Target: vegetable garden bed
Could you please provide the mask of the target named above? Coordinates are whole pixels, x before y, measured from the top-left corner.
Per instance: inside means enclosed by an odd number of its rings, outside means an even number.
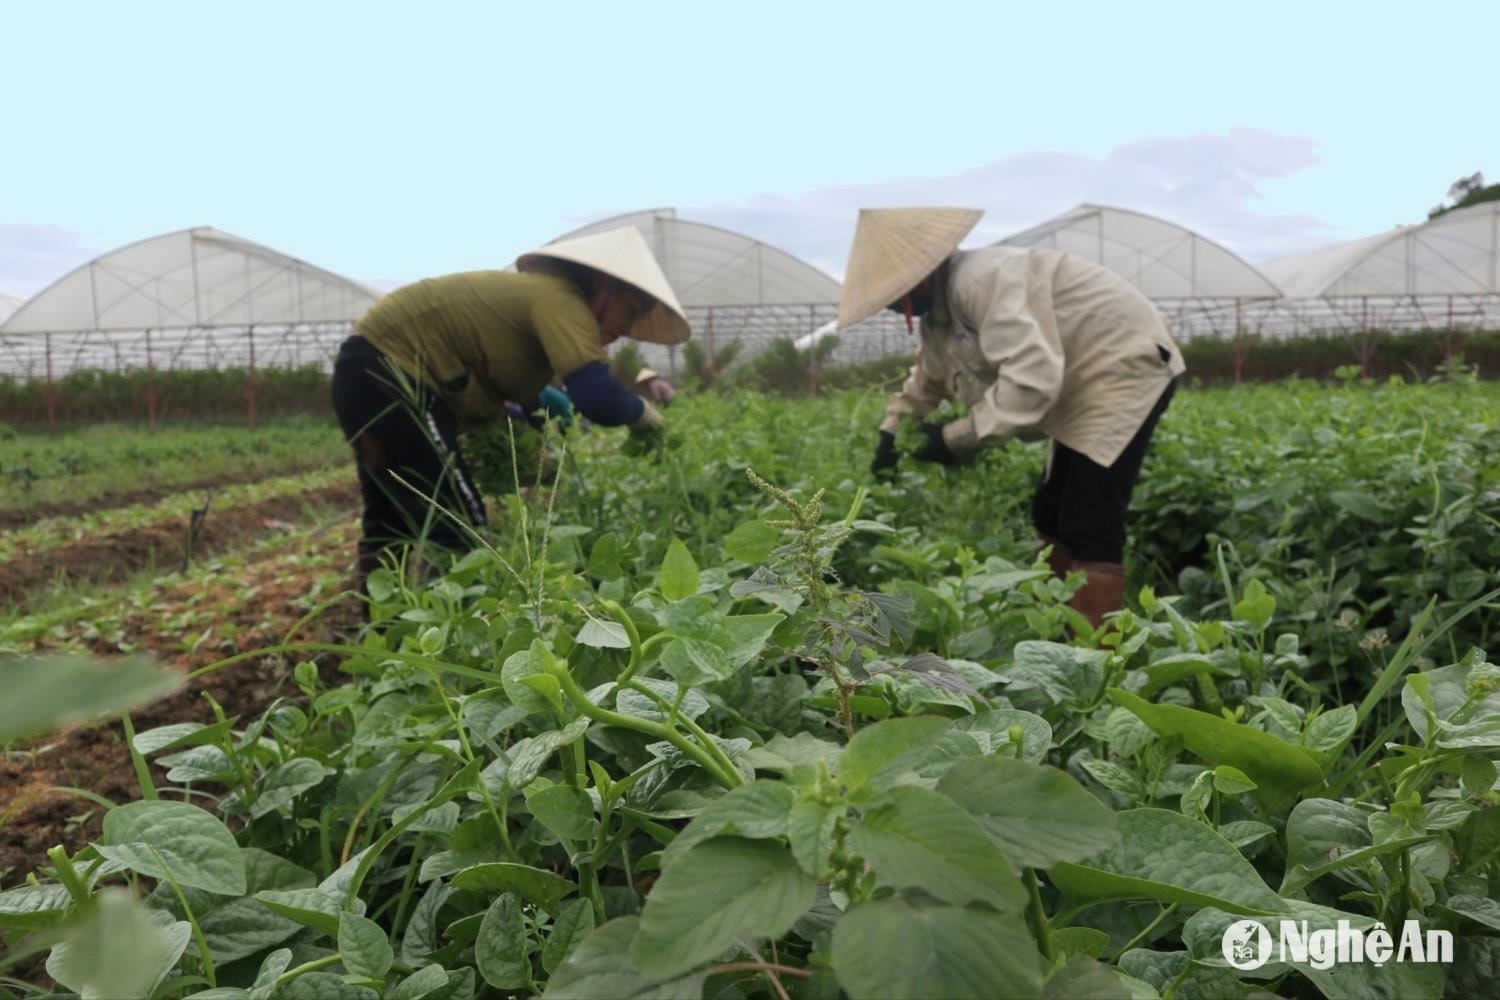
[[[85,651],[97,653],[148,653],[181,675],[242,649],[278,645],[303,622],[299,636],[327,639],[358,626],[358,606],[347,593],[340,599],[357,527],[345,516],[263,538],[246,548],[198,563],[189,573],[172,573],[128,587],[73,591],[46,612],[0,618],[0,648],[9,651]],[[105,805],[90,796],[128,802],[135,785],[129,754],[117,727],[78,727],[8,750],[0,767],[0,881],[9,884],[45,860],[45,850],[60,843],[73,850],[97,836]],[[299,696],[280,659],[272,656],[238,670],[213,672],[133,716],[141,729],[194,719],[213,722],[209,696],[230,716],[244,718],[262,714],[279,696]]]
[[[94,510],[156,500],[183,491],[245,482],[348,462],[348,448],[334,423],[327,418],[297,417],[270,421],[253,430],[243,426],[204,422],[161,425],[97,424],[50,433],[39,430],[16,431],[0,424],[0,528],[20,526],[43,518],[80,515]]]
[[[54,518],[0,536],[0,598],[17,607],[26,603],[30,595],[52,584],[98,583],[125,578],[156,567],[168,570],[180,567],[184,561],[224,551],[298,519],[308,507],[355,507],[358,495],[351,468],[280,477],[216,490],[175,495],[159,502],[96,512],[82,518]]]
[[[301,698],[233,723],[178,722],[135,734],[141,795],[107,812],[97,841],[52,854],[34,883],[0,891],[0,922],[16,955],[49,953],[45,971],[69,990],[143,993],[216,996],[1019,996],[1484,995],[1500,957],[1499,671],[1486,656],[1500,609],[1495,388],[1459,384],[1183,393],[1163,420],[1135,508],[1136,604],[1095,635],[1065,607],[1076,581],[1051,578],[1025,521],[1041,453],[1015,444],[959,471],[911,465],[893,485],[870,484],[863,471],[882,400],[865,394],[789,403],[751,396],[683,400],[672,408],[673,448],[629,455],[608,432],[554,440],[549,486],[498,501],[491,542],[424,581],[386,569],[370,579],[376,628],[356,642],[247,649],[213,670],[287,651]],[[1323,963],[1295,956],[1242,972],[1225,960],[1226,931],[1242,919],[1398,932],[1406,918],[1456,936],[1453,963]],[[107,967],[90,948],[124,939],[136,945]],[[339,655],[343,678],[318,671],[313,656]]]

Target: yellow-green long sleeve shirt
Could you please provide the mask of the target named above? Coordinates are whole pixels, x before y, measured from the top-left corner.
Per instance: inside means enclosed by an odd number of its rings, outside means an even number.
[[[580,290],[565,279],[545,274],[488,270],[458,273],[419,281],[383,296],[356,322],[356,330],[412,377],[441,392],[463,424],[476,424],[502,416],[505,400],[533,400],[544,386],[592,362],[608,362],[601,331]]]

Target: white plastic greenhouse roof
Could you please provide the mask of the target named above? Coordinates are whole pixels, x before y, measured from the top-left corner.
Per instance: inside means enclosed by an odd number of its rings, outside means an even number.
[[[664,208],[620,215],[590,224],[558,237],[564,239],[623,226],[634,226],[642,232],[683,306],[697,307],[829,304],[838,302],[840,285],[826,274],[789,253],[730,230],[677,218],[674,208]]]
[[[1490,202],[1450,212],[1419,225],[1402,227],[1384,233],[1265,263],[1263,270],[1280,284],[1288,298],[1306,298],[1500,294],[1500,202]]]
[[[0,325],[0,333],[82,332],[354,321],[377,299],[377,293],[355,282],[269,248],[206,226],[160,235],[116,249],[72,271],[29,300]]]
[[[25,300],[19,297],[3,293],[0,293],[0,323],[2,323],[22,305]]]
[[[1281,294],[1275,283],[1258,269],[1220,245],[1186,228],[1153,216],[1120,208],[1085,203],[1031,228],[999,241],[1004,245],[1042,247],[1076,254],[1108,267],[1132,282],[1143,294],[1154,299],[1205,298],[1274,298]]]

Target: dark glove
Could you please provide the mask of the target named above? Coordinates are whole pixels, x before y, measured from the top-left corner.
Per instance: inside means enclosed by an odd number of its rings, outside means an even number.
[[[927,442],[916,452],[914,457],[921,461],[933,462],[949,466],[960,464],[962,460],[949,449],[943,437],[943,425],[923,422],[920,427],[927,437]]]
[[[898,462],[898,454],[895,434],[881,429],[874,458],[870,467],[871,474],[878,478],[889,478],[893,476]]]
[[[635,458],[651,455],[659,456],[666,442],[666,434],[655,426],[647,425],[639,427],[632,426],[621,449],[623,454]]]

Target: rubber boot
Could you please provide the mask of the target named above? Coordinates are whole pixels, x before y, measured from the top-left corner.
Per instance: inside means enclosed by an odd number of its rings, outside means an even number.
[[[1084,571],[1087,579],[1082,588],[1074,594],[1069,604],[1089,621],[1091,627],[1097,630],[1103,622],[1106,614],[1122,609],[1126,578],[1124,564],[1097,562],[1073,562],[1072,568]]]
[[[1045,546],[1049,545],[1052,547],[1048,557],[1048,565],[1054,575],[1061,579],[1065,579],[1069,570],[1073,567],[1073,561],[1065,546],[1058,540],[1039,533],[1036,538]]]

